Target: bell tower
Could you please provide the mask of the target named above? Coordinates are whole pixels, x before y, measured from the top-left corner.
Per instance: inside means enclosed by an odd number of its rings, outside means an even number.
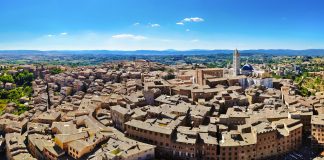
[[[238,76],[240,73],[240,54],[237,49],[235,49],[233,55],[233,76]]]

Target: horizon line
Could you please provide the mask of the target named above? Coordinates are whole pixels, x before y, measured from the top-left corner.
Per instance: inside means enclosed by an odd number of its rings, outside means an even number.
[[[143,51],[181,51],[179,52],[184,51],[208,51],[223,50],[234,51],[236,48],[232,49],[191,49],[185,50],[169,49],[157,50],[151,49],[147,49],[129,50],[115,50],[103,49],[66,49],[50,50],[32,49],[0,49],[0,51],[39,51],[43,52],[50,51],[124,51],[128,52]],[[264,49],[261,48],[257,49],[237,49],[240,51],[248,51],[265,50],[285,50],[296,51],[313,50],[324,50],[324,48],[320,48],[302,49],[285,49],[281,48],[275,49]]]

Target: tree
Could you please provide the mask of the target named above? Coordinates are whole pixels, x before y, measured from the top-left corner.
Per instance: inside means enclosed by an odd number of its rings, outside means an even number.
[[[0,92],[0,98],[3,99],[7,99],[8,97],[9,92],[6,90],[2,89]]]
[[[51,75],[52,74],[53,75],[58,74],[63,72],[63,70],[59,68],[54,68],[49,71]]]
[[[161,77],[165,80],[168,80],[176,78],[175,77],[175,75],[171,74],[166,74],[168,75]]]
[[[320,77],[316,77],[315,80],[314,84],[315,83],[317,85],[321,84],[321,80],[322,81]]]
[[[301,95],[304,96],[309,96],[309,92],[307,88],[302,87],[300,90]]]
[[[16,109],[19,109],[15,112],[14,113],[14,114],[19,115],[23,113],[24,113],[24,112],[29,110],[29,108],[23,104],[18,104],[18,108]]]
[[[16,84],[21,85],[25,85],[23,84],[30,85],[32,84],[30,83],[34,80],[34,76],[33,73],[27,72],[29,71],[25,71],[20,73],[15,77],[15,80]]]
[[[8,99],[13,100],[17,100],[21,97],[23,96],[21,96],[22,92],[18,91],[20,89],[17,88],[15,89],[10,90],[8,95]]]
[[[173,69],[168,69],[167,71],[167,75],[163,76],[162,78],[166,80],[173,79],[175,78],[174,71]]]
[[[25,87],[24,87],[23,91],[26,97],[27,96],[29,97],[32,96],[33,91],[32,87],[28,86],[27,86]]]
[[[0,81],[4,83],[8,83],[6,82],[13,83],[14,81],[14,80],[12,76],[7,74],[2,75],[0,77]]]

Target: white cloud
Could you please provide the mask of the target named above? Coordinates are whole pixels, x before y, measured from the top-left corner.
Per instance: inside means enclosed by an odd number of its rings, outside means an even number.
[[[141,24],[138,22],[136,22],[132,25],[137,26]]]
[[[190,22],[191,20],[191,18],[186,18],[181,21],[185,22]]]
[[[190,17],[192,18],[187,18],[183,19],[183,22],[203,22],[204,20],[204,19],[197,17]]]
[[[158,24],[151,24],[151,27],[160,27],[160,25]]]
[[[48,37],[52,37],[61,36],[65,36],[69,34],[66,32],[62,32],[58,34],[49,34],[45,36]]]
[[[182,22],[178,22],[175,24],[180,25],[184,25],[184,23]]]
[[[202,22],[205,20],[203,18],[197,17],[192,17],[188,18],[185,18],[182,20],[176,23],[178,25],[184,25],[185,23],[194,22]]]
[[[117,35],[113,35],[112,38],[119,39],[123,39],[138,40],[142,40],[147,39],[147,37],[139,35],[127,34],[119,34]]]
[[[189,32],[190,30],[191,29],[186,29],[186,32]]]

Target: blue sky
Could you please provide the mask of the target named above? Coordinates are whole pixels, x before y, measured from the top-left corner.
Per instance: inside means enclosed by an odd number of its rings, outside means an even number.
[[[318,0],[0,0],[0,49],[24,49],[57,50],[95,49],[126,50],[152,49],[156,50],[173,49],[181,50],[198,49],[231,49],[235,48],[244,49],[297,49],[324,48],[324,0]]]

